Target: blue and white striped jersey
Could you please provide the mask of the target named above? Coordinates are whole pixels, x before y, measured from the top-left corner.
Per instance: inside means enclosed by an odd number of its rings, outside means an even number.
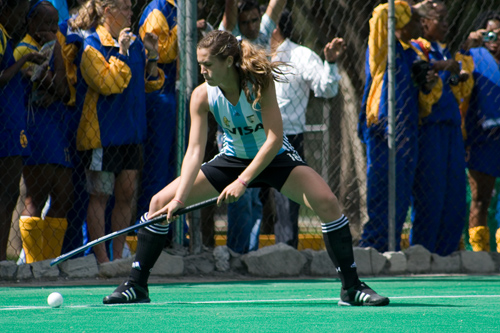
[[[251,104],[247,100],[245,94],[242,89],[237,105],[232,105],[223,94],[219,87],[213,87],[205,83],[207,88],[209,107],[217,122],[223,130],[223,145],[221,151],[223,154],[244,159],[253,159],[266,140],[266,136],[262,122],[262,118],[259,104],[256,105],[257,110],[253,109]],[[284,136],[283,145],[278,154],[281,154],[290,145]]]

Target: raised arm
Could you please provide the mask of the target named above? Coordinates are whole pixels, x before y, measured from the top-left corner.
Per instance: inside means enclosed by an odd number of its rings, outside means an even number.
[[[282,12],[286,5],[287,0],[270,0],[265,13],[270,17],[273,22],[278,23]]]
[[[139,30],[139,34],[144,41],[146,33],[152,33],[158,36],[158,48],[159,62],[164,64],[171,63],[176,60],[178,54],[177,39],[177,24],[173,27],[169,26],[167,19],[161,11],[157,10],[152,10],[147,17]]]
[[[226,0],[225,4],[225,8],[223,16],[222,23],[223,26],[225,31],[232,31],[236,26],[238,17],[238,13],[237,0]]]
[[[315,53],[311,51],[311,57],[307,61],[305,65],[307,69],[303,74],[306,80],[310,82],[310,87],[313,91],[316,97],[331,98],[337,96],[340,78],[341,80],[336,62],[345,49],[345,45],[342,38],[334,38],[332,41],[326,44],[323,50],[325,57],[325,63]]]

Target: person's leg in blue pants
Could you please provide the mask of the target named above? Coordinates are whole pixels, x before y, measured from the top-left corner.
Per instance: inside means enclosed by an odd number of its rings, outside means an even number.
[[[366,141],[367,147],[367,207],[369,219],[365,225],[361,236],[360,247],[373,247],[380,252],[384,252],[388,250],[388,197],[389,190],[388,171],[389,168],[388,161],[389,152],[386,140],[383,135],[370,133]],[[414,138],[409,137],[402,143],[396,144],[397,149],[396,156],[396,245],[396,251],[400,250],[401,233],[410,203],[411,193],[415,170],[418,148],[416,137]]]
[[[147,106],[147,119],[148,125],[147,138],[144,145],[144,166],[142,172],[140,194],[138,200],[137,210],[139,217],[149,210],[149,203],[152,197],[162,189],[175,178],[176,167],[175,163],[176,153],[174,143],[176,132],[176,101],[175,92],[162,92],[164,93],[155,92],[147,94],[146,98]]]
[[[413,226],[410,236],[410,245],[421,244],[431,252],[446,256],[457,250],[460,240],[465,221],[466,211],[466,187],[464,149],[460,127],[449,124],[428,124],[421,127],[419,142],[419,160],[415,178],[412,217]]]
[[[446,256],[459,249],[460,240],[463,233],[464,226],[467,222],[467,213],[466,190],[467,179],[466,175],[465,154],[462,132],[459,126],[452,127],[450,126],[447,131],[450,138],[450,147],[449,152],[450,154],[448,172],[447,176],[448,180],[446,191],[449,195],[445,197],[442,220],[440,225],[436,247],[436,253],[442,256]]]
[[[258,248],[258,232],[253,234],[253,238],[251,241],[252,230],[259,227],[262,219],[262,204],[260,201],[259,196],[260,188],[248,188],[242,197],[237,201],[228,205],[228,209],[227,213],[228,217],[227,246],[234,251],[242,254]],[[252,244],[252,249],[249,245]]]
[[[434,253],[436,245],[438,231],[442,216],[443,211],[447,179],[446,175],[448,160],[448,147],[446,137],[441,130],[442,126],[438,124],[426,124],[420,127],[419,136],[419,153],[412,197],[412,228],[410,234],[410,245],[420,244],[430,251]]]
[[[497,230],[495,235],[497,247],[496,246],[496,250],[499,254],[500,252],[500,192],[497,192],[497,203],[496,210],[495,219],[497,223]]]

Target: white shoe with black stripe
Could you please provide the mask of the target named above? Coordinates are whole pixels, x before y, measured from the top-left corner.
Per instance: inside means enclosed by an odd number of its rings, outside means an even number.
[[[109,295],[104,297],[103,302],[105,304],[111,304],[134,303],[150,303],[150,299],[148,296],[148,289],[135,284],[130,281],[126,281],[119,286],[113,293]]]
[[[341,289],[341,296],[338,305],[343,306],[383,306],[388,305],[390,301],[389,298],[379,295],[375,291],[369,287],[365,283],[361,282],[359,285],[352,287],[347,290]]]

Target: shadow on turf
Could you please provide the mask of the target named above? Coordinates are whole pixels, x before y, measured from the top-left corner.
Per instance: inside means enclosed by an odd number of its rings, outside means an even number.
[[[425,282],[429,281],[436,282],[491,282],[500,283],[500,275],[464,275],[462,276],[431,276],[409,277],[405,276],[397,277],[371,277],[366,279],[368,284],[369,283],[411,282]],[[187,288],[210,284],[239,285],[243,284],[262,285],[269,285],[279,283],[298,284],[307,283],[311,284],[334,283],[340,283],[340,279],[336,278],[327,279],[323,278],[299,279],[274,279],[256,278],[253,280],[229,281],[219,281],[191,282],[187,283],[183,282],[174,282],[165,287],[170,288],[173,286],[178,286],[183,285]],[[162,287],[164,283],[151,283],[150,286]]]

